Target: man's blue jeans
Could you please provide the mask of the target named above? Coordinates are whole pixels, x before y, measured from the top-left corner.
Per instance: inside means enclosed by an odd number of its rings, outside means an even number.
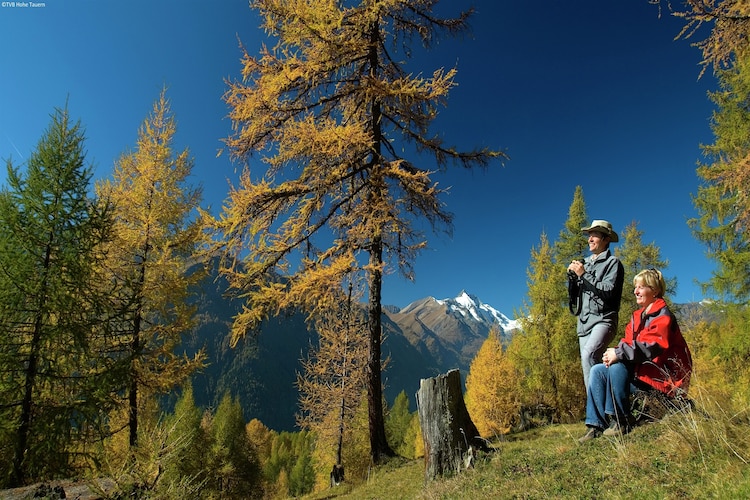
[[[602,321],[592,327],[590,332],[586,335],[579,337],[579,344],[584,382],[584,386],[588,388],[590,373],[591,368],[602,361],[602,356],[616,332],[616,326],[611,323]]]
[[[589,376],[589,385],[587,389],[587,403],[585,425],[605,429],[609,426],[608,416],[616,418],[622,425],[626,425],[630,410],[630,394],[639,390],[632,382],[632,375],[629,369],[625,364],[618,362],[607,367],[603,364],[598,364],[592,367]]]

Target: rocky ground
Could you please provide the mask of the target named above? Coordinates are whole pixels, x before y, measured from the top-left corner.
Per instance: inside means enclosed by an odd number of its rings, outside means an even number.
[[[51,500],[64,499],[87,500],[100,500],[105,498],[106,493],[114,490],[115,486],[111,480],[103,479],[93,482],[89,481],[85,482],[57,481],[36,484],[24,487],[4,490],[0,490],[0,500],[22,500],[45,499]]]

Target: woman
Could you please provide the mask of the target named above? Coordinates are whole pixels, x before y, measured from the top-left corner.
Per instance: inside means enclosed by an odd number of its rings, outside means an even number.
[[[639,273],[633,280],[636,301],[639,306],[626,328],[625,336],[616,347],[607,349],[602,357],[603,363],[591,368],[587,393],[586,421],[587,432],[579,441],[584,442],[602,435],[617,435],[629,431],[630,399],[631,392],[642,390],[657,390],[671,397],[686,394],[692,370],[691,354],[674,317],[663,298],[666,285],[661,272],[655,269],[649,269]]]

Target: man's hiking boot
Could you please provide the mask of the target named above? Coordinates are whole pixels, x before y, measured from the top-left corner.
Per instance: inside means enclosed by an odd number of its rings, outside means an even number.
[[[579,438],[578,442],[581,444],[597,438],[601,436],[603,432],[599,428],[595,427],[589,426],[585,435]]]
[[[603,435],[609,437],[616,437],[621,436],[627,434],[630,430],[629,425],[620,423],[616,420],[612,420],[609,427],[605,431],[604,429]]]

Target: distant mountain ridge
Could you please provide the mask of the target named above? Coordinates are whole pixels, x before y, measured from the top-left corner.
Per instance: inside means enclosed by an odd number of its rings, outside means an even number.
[[[229,348],[228,335],[233,316],[240,310],[241,303],[225,297],[225,283],[214,276],[207,279],[202,287],[198,304],[200,325],[185,342],[189,354],[204,346],[208,357],[208,366],[192,378],[195,402],[204,407],[215,407],[225,392],[239,399],[247,419],[257,418],[270,428],[277,430],[294,430],[297,405],[296,375],[302,371],[300,359],[306,359],[309,349],[317,344],[317,334],[308,329],[301,314],[292,314],[264,322],[257,337],[242,340],[235,348]],[[403,308],[383,306],[383,358],[389,360],[384,374],[385,398],[390,405],[398,393],[404,390],[413,402],[421,378],[429,378],[457,367],[465,377],[472,359],[493,327],[497,327],[506,340],[518,329],[515,321],[463,290],[456,298],[440,300],[430,297],[416,301]]]

